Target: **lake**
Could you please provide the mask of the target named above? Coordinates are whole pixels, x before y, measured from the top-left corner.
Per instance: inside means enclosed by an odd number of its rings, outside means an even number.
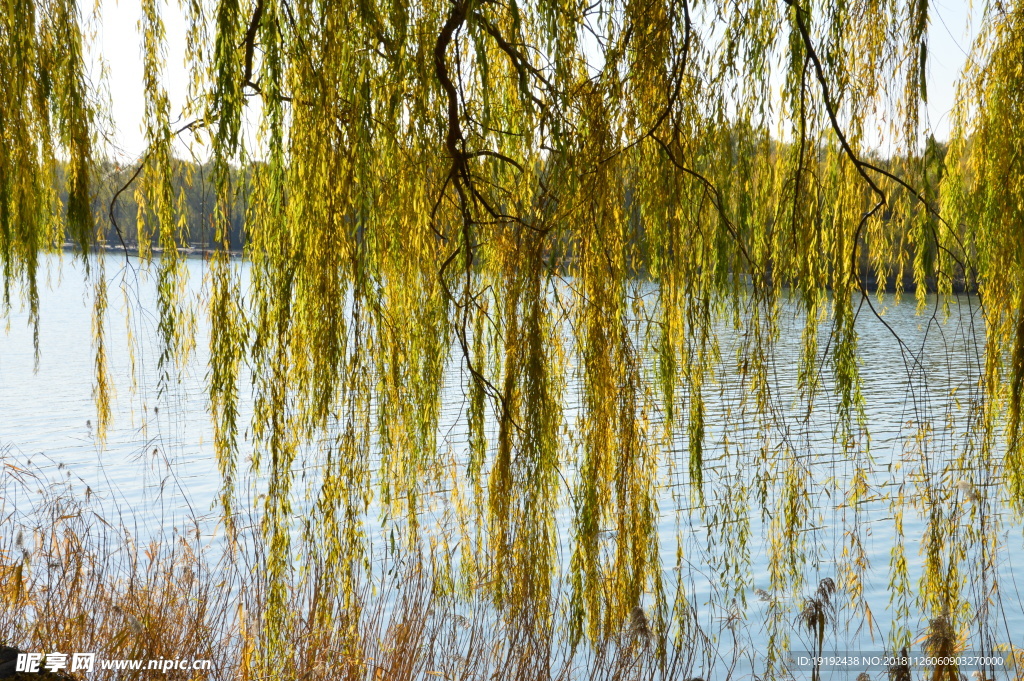
[[[798,624],[798,615],[824,579],[836,582],[840,607],[822,648],[860,661],[824,670],[827,678],[856,678],[861,671],[881,675],[884,664],[862,664],[865,658],[881,659],[900,630],[918,652],[935,613],[919,598],[929,552],[959,580],[967,634],[957,650],[988,655],[996,645],[1024,646],[1024,608],[1016,579],[1024,578],[1022,522],[1006,505],[998,457],[988,462],[968,447],[965,434],[983,366],[983,324],[977,298],[965,294],[949,301],[948,317],[933,296],[925,313],[917,315],[914,300],[878,302],[885,324],[862,305],[856,323],[864,405],[862,431],[870,435],[870,446],[850,450],[837,437],[837,405],[826,384],[809,413],[798,395],[797,364],[804,318],[796,305],[783,299],[779,335],[770,362],[774,379],[770,397],[775,423],[769,430],[752,418],[736,353],[745,339],[724,316],[715,322],[721,355],[713,382],[705,386],[704,504],[699,503],[687,471],[689,454],[679,435],[659,441],[656,483],[659,553],[667,594],[681,584],[698,623],[713,644],[717,658],[694,665],[694,674],[707,678],[746,677],[762,668],[769,639],[782,633],[789,639],[795,677],[811,674],[798,653],[816,648],[810,634]],[[107,344],[115,394],[112,425],[105,446],[97,442],[93,396],[92,297],[77,260],[48,256],[40,273],[39,365],[36,370],[27,310],[13,306],[0,342],[0,445],[4,462],[33,473],[4,504],[25,520],[46,492],[88,496],[100,513],[121,522],[140,538],[165,538],[195,524],[213,547],[223,535],[216,500],[221,484],[214,457],[206,388],[207,326],[199,321],[194,358],[160,394],[153,277],[133,259],[107,254],[105,268],[110,284]],[[458,361],[448,361],[436,445],[459,468],[467,458],[465,375]],[[425,539],[448,532],[453,499],[439,478],[426,486],[422,525]],[[571,494],[580,471],[569,460],[556,518],[560,576],[568,569],[573,529]],[[564,394],[564,428],[570,441],[579,413],[580,384],[571,358]],[[384,530],[375,500],[364,518],[372,556],[386,550],[396,522]],[[203,300],[205,262],[188,258],[190,293]],[[296,463],[296,473],[317,478],[315,451]],[[242,429],[253,412],[251,386],[242,386]],[[263,477],[250,476],[248,498],[255,498],[266,484]],[[799,515],[797,544],[781,521]],[[603,552],[612,552],[616,539],[611,529],[602,532]],[[655,358],[643,352],[645,376],[655,376]],[[310,504],[297,492],[295,518],[300,519]],[[134,358],[126,351],[129,336],[136,340]],[[646,296],[655,289],[639,282],[636,289]],[[819,346],[828,342],[826,321]],[[794,574],[779,576],[780,563]]]

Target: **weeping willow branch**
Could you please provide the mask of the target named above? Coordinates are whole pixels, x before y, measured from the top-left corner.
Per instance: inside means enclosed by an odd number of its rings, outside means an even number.
[[[124,248],[115,208],[128,189],[137,186],[143,226],[159,236],[160,390],[171,390],[194,337],[184,258],[177,250],[190,228],[216,237],[200,307],[210,322],[209,395],[224,517],[237,516],[246,466],[268,477],[259,519],[267,551],[252,560],[269,603],[257,658],[268,676],[291,631],[290,595],[309,583],[339,584],[342,605],[308,614],[353,659],[360,659],[358,571],[370,554],[364,519],[378,503],[396,553],[437,550],[438,592],[478,596],[521,641],[547,642],[560,621],[574,644],[606,651],[614,640],[649,660],[667,660],[673,633],[688,626],[685,588],[669,583],[658,532],[669,504],[683,503],[708,533],[709,560],[738,600],[752,583],[750,559],[740,550],[759,512],[767,530],[771,590],[796,593],[805,564],[815,456],[808,431],[827,387],[833,444],[855,468],[844,509],[866,497],[870,439],[857,343],[865,304],[898,341],[912,391],[928,375],[880,306],[887,289],[915,286],[919,313],[933,291],[947,303],[959,276],[978,293],[985,322],[984,371],[973,379],[958,471],[1007,468],[1007,496],[1024,500],[1020,405],[1024,382],[1024,248],[1020,176],[1023,9],[1015,2],[990,10],[962,83],[952,140],[916,148],[927,41],[927,3],[876,3],[874,15],[837,2],[745,0],[691,6],[687,0],[356,2],[257,0],[190,4],[188,55],[193,97],[178,129],[165,86],[162,2],[146,0],[143,25],[146,149],[104,208]],[[0,162],[0,248],[6,300],[21,287],[36,321],[39,253],[71,239],[85,250],[98,240],[90,216],[101,107],[87,86],[76,10],[71,0],[32,0],[0,15]],[[216,207],[208,224],[192,225],[173,183],[175,137],[208,125]],[[787,385],[774,365],[790,308],[799,327],[794,417],[786,412]],[[883,160],[865,144],[864,132],[883,108],[895,118],[896,150]],[[243,264],[236,267],[230,255],[238,175],[246,183]],[[107,341],[96,324],[97,407],[108,415]],[[440,498],[454,534],[437,539],[419,524],[425,509]],[[843,583],[855,601],[863,546],[853,526]],[[929,565],[929,598],[958,599],[934,577],[953,564],[937,553]],[[514,671],[546,670],[543,644],[531,645]],[[903,443],[930,466],[927,425]],[[298,558],[292,538],[300,518],[305,539],[324,548]],[[724,413],[714,411],[727,376],[740,392]],[[255,414],[243,425],[241,387],[252,383]],[[553,521],[568,500],[572,507],[565,538]],[[772,645],[785,638],[779,607],[773,606]],[[445,434],[448,419],[465,428],[466,442]],[[95,315],[107,312],[105,291],[95,290]],[[299,497],[310,500],[309,518],[291,508]],[[934,516],[935,547],[947,520]]]

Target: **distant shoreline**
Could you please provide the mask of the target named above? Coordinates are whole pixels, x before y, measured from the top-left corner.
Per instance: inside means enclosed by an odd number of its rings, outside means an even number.
[[[93,244],[90,252],[119,253],[137,257],[139,250],[137,246],[123,246],[119,244],[108,244]],[[196,257],[206,259],[217,251],[209,248],[191,247],[181,247],[177,249],[178,253],[187,257]],[[81,249],[77,243],[66,242],[61,247],[62,251],[79,253]],[[227,251],[230,258],[242,258],[244,254],[241,250],[234,249]],[[154,246],[150,251],[155,255],[161,255],[164,249]]]
[[[866,291],[876,294],[880,289],[885,293],[893,293],[897,292],[896,277],[891,276],[880,282],[872,272],[864,275],[864,286]],[[93,244],[93,250],[108,253],[121,253],[138,257],[138,247],[107,243],[107,244]],[[178,253],[186,257],[207,260],[216,250],[197,247],[183,247],[177,249]],[[952,285],[952,294],[977,294],[977,284],[967,285],[963,278],[957,278]],[[901,292],[908,294],[916,293],[917,285],[911,276],[905,276]],[[930,277],[925,282],[929,293],[937,293],[937,283],[934,277]],[[68,252],[79,252],[79,245],[66,241],[62,246],[62,250]],[[228,251],[229,258],[240,259],[244,257],[243,250],[233,249]],[[752,285],[752,279],[749,275],[740,274],[741,281],[748,285]],[[161,255],[164,249],[154,246],[150,251],[155,255]]]

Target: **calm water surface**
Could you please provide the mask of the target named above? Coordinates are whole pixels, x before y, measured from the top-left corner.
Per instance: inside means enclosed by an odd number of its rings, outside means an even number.
[[[849,618],[831,632],[825,648],[881,654],[891,626],[889,561],[896,538],[893,517],[895,495],[905,493],[903,534],[912,590],[916,592],[922,561],[919,552],[926,529],[927,508],[914,500],[914,468],[928,470],[940,504],[960,505],[962,514],[970,514],[966,483],[979,484],[1001,549],[997,576],[1001,588],[987,618],[999,642],[1024,645],[1024,616],[1018,584],[1024,577],[1021,523],[1002,505],[997,476],[955,461],[965,444],[966,399],[978,382],[983,333],[976,299],[966,296],[952,301],[948,321],[941,312],[916,315],[913,300],[882,310],[890,331],[864,306],[858,317],[860,363],[871,457],[862,461],[871,493],[852,509],[833,493],[847,488],[856,466],[835,442],[836,406],[826,389],[810,417],[802,418],[795,379],[803,320],[794,306],[785,304],[774,359],[773,405],[782,420],[769,437],[745,421],[734,352],[744,338],[728,323],[718,325],[722,361],[717,382],[709,388],[705,466],[707,506],[698,510],[686,474],[688,452],[681,441],[664,449],[659,479],[660,548],[668,587],[681,578],[707,632],[715,638],[725,661],[734,641],[748,653],[763,642],[769,599],[797,599],[800,594],[771,594],[765,545],[772,521],[751,498],[748,514],[728,511],[750,478],[744,464],[767,436],[774,445],[787,441],[806,461],[810,506],[805,543],[807,595],[823,577],[838,577],[855,526],[869,566],[864,572],[864,600],[871,608],[875,626],[864,626],[863,618]],[[92,496],[106,513],[124,520],[140,536],[164,536],[195,521],[214,539],[219,529],[213,501],[219,489],[205,389],[207,330],[199,314],[195,356],[174,384],[158,395],[156,324],[152,279],[122,257],[106,256],[110,293],[107,349],[115,391],[113,422],[105,447],[96,440],[93,394],[92,291],[72,258],[47,258],[41,274],[39,361],[36,369],[27,309],[12,308],[6,334],[0,334],[0,446],[6,461],[38,472],[38,491],[58,486]],[[439,447],[461,456],[465,449],[463,377],[453,362],[443,392]],[[913,434],[922,421],[935,424],[926,459],[915,450]],[[572,513],[566,504],[558,519],[563,562],[567,562]],[[566,394],[566,425],[571,429],[578,412],[578,384],[570,380]],[[190,287],[201,298],[205,263],[189,259]],[[22,512],[42,498],[31,483],[18,491],[17,508]],[[927,624],[927,616],[913,602],[907,626],[917,638]],[[979,574],[968,572],[964,592],[984,601]],[[445,495],[439,490],[428,514],[443,515]],[[808,649],[809,641],[793,627],[792,649]],[[251,393],[243,386],[243,424],[251,413]],[[130,333],[138,343],[135,358],[125,351]],[[722,574],[730,559],[740,566],[735,574]],[[131,316],[125,321],[125,293],[130,299]],[[681,548],[683,569],[674,569]],[[827,321],[820,342],[827,342]]]

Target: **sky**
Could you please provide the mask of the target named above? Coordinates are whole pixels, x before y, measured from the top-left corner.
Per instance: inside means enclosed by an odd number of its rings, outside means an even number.
[[[928,102],[929,118],[936,137],[944,140],[949,138],[950,114],[955,98],[954,86],[956,78],[966,61],[980,22],[975,18],[972,22],[970,17],[980,15],[981,7],[975,7],[972,13],[970,0],[930,0],[931,10],[931,23],[929,27],[929,50],[927,62],[929,104]]]
[[[112,104],[111,110],[116,127],[111,150],[115,157],[126,163],[139,156],[144,148],[141,41],[137,26],[141,12],[138,0],[100,0],[99,20],[94,26],[100,53],[93,55],[95,63],[105,63],[106,81]],[[955,80],[966,59],[978,22],[969,22],[970,10],[969,1],[947,0],[931,0],[931,22],[928,35],[929,51],[927,63],[928,89],[927,124],[939,140],[948,139]],[[167,56],[164,80],[171,102],[172,120],[179,114],[184,103],[187,84],[187,74],[184,61],[185,23],[177,2],[163,3],[164,19],[167,37]],[[180,144],[177,153],[184,155],[187,150]]]
[[[95,44],[101,47],[100,55],[94,55],[93,80],[98,83],[99,69],[97,64],[101,59],[105,73],[105,86],[109,91],[112,115],[116,129],[113,139],[113,154],[121,160],[132,159],[140,155],[145,146],[143,127],[144,114],[142,44],[138,23],[141,16],[141,7],[138,0],[101,0],[99,20],[91,27],[96,31]],[[185,65],[185,22],[176,2],[163,3],[167,51],[164,81],[170,100],[172,121],[184,106],[187,87],[187,73]]]

